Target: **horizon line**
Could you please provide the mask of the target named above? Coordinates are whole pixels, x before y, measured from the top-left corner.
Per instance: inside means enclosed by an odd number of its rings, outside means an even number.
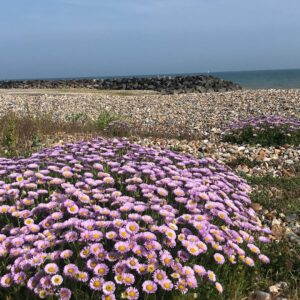
[[[94,75],[82,76],[76,76],[68,77],[70,76],[62,77],[46,77],[34,78],[36,77],[28,78],[24,78],[0,79],[0,81],[19,81],[52,80],[70,80],[93,79],[104,79],[123,78],[146,77],[172,76],[184,76],[203,75],[207,75],[223,73],[228,73],[251,72],[257,72],[280,71],[287,71],[300,70],[300,68],[285,68],[281,69],[256,69],[252,70],[218,71],[211,71],[209,70],[205,72],[204,71],[200,72],[192,72],[184,73],[186,72],[176,73],[168,73],[146,74],[123,75],[98,75],[92,76]]]

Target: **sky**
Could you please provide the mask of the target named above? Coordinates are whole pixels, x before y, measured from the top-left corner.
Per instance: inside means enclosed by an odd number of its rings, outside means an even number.
[[[300,68],[300,0],[105,0],[0,0],[0,79],[51,78],[163,74],[272,69]]]

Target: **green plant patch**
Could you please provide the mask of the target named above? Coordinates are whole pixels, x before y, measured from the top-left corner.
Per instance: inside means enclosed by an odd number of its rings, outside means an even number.
[[[272,128],[267,126],[263,126],[259,131],[249,126],[240,130],[236,130],[224,136],[223,139],[226,142],[241,144],[250,144],[254,145],[259,144],[263,146],[281,146],[286,144],[295,145],[300,145],[300,130],[289,132],[286,131],[287,127],[285,126],[277,128]]]

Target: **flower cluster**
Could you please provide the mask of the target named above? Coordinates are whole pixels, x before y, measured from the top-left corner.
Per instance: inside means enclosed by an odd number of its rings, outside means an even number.
[[[299,144],[300,142],[300,119],[290,117],[290,118],[273,115],[269,116],[256,117],[238,121],[230,124],[226,127],[222,134],[224,140],[229,142],[233,142],[260,143],[264,145],[278,145],[286,143]]]
[[[134,300],[155,293],[186,293],[209,281],[220,293],[224,289],[218,281],[216,269],[225,264],[241,263],[253,267],[257,262],[268,263],[268,257],[263,254],[257,244],[269,242],[270,230],[259,225],[248,195],[250,186],[227,168],[208,158],[200,159],[166,150],[156,150],[129,143],[126,139],[98,139],[90,142],[83,142],[50,148],[34,154],[30,158],[10,159],[0,158],[0,283],[3,288],[25,286],[40,298],[45,298],[51,295],[63,300],[70,299],[72,294],[79,290],[96,295],[104,300],[110,300],[124,298]]]
[[[265,127],[274,128],[284,128],[288,131],[290,132],[300,130],[300,121],[299,119],[290,117],[290,118],[274,115],[270,115],[272,116],[267,116],[248,118],[249,119],[240,120],[231,124],[226,128],[225,133],[228,132],[245,129],[245,128],[250,127],[254,128],[257,130],[264,130]]]

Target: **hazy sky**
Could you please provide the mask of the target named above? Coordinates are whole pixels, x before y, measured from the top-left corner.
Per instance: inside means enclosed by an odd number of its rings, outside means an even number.
[[[0,79],[21,78],[37,78],[91,76],[106,76],[121,75],[219,71],[288,68],[300,68],[300,0],[85,0],[0,0]]]

